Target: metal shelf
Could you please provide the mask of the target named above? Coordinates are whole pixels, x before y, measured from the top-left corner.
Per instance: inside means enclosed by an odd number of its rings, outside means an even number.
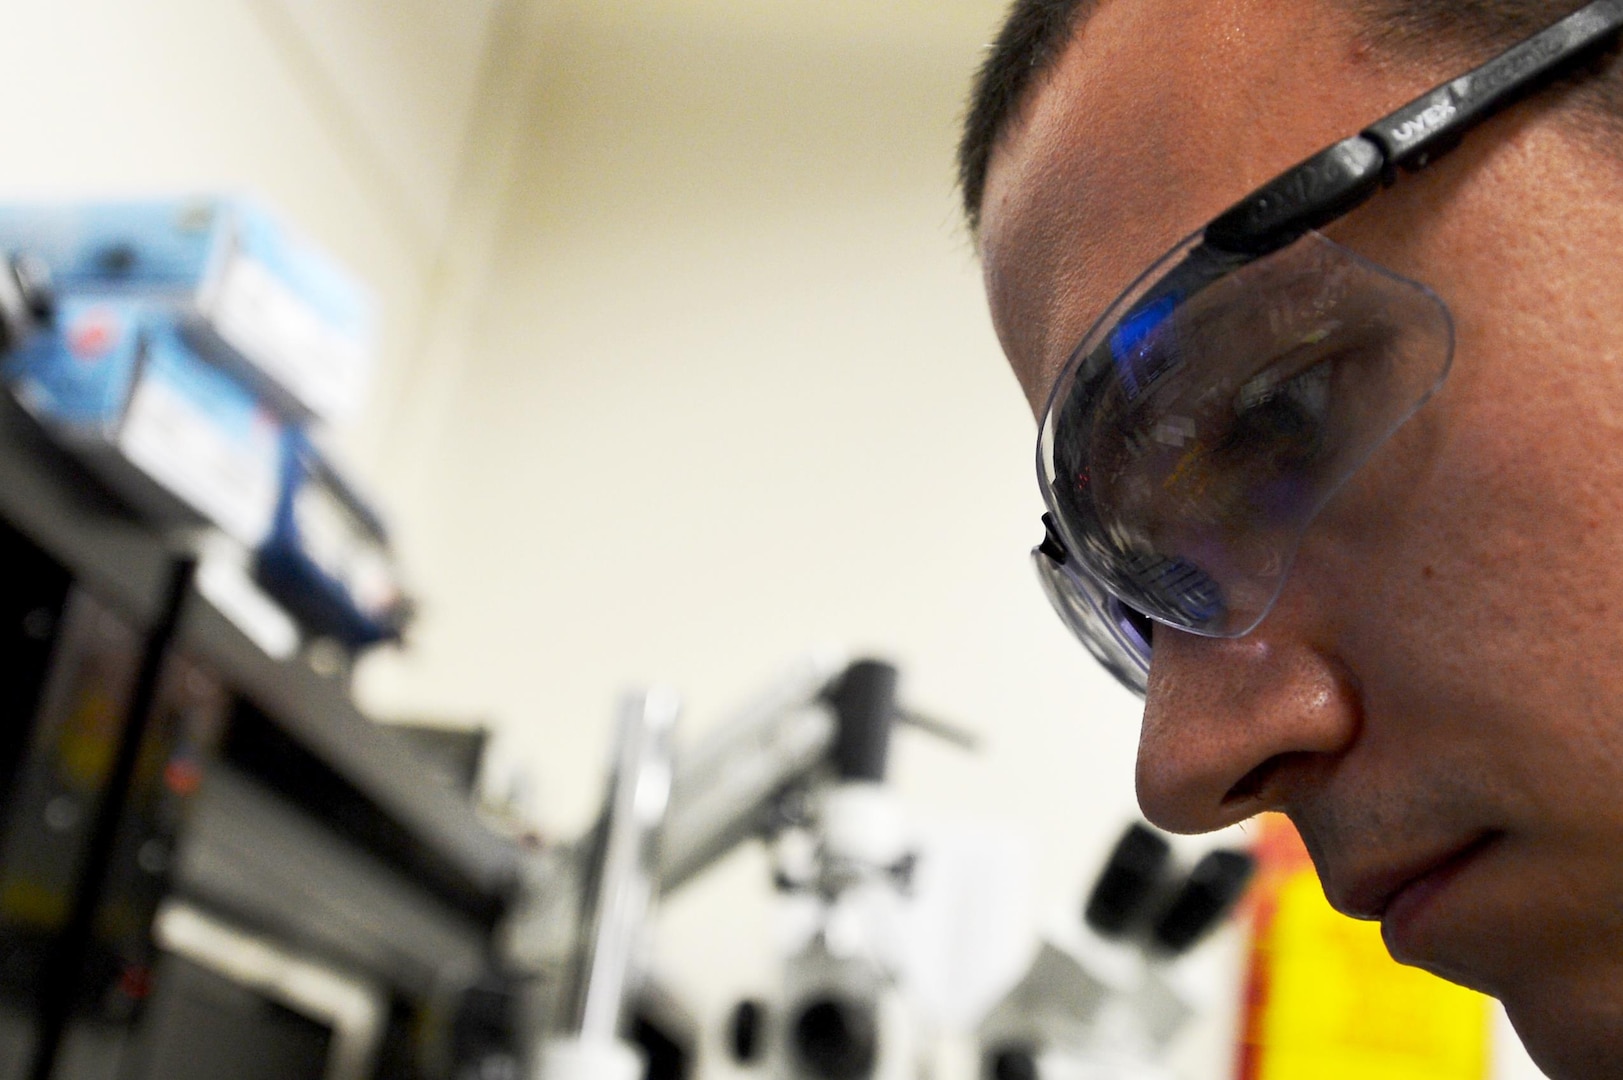
[[[396,865],[411,878],[482,921],[494,922],[515,879],[519,854],[514,844],[485,827],[471,808],[428,779],[428,770],[412,757],[409,749],[359,713],[340,684],[323,678],[305,663],[273,661],[205,600],[195,594],[189,597],[177,631],[176,646],[222,674],[235,693],[250,703],[261,727],[266,720],[286,740],[244,729],[252,721],[240,715],[233,723],[236,737],[252,740],[235,764]]]

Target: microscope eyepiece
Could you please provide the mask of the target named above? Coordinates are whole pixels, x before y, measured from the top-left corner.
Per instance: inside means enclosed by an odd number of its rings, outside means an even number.
[[[1084,915],[1087,925],[1106,938],[1122,938],[1148,918],[1147,907],[1160,891],[1169,864],[1171,849],[1168,840],[1145,824],[1135,823],[1129,827],[1117,843],[1086,904]]]
[[[805,1071],[821,1080],[860,1080],[871,1075],[877,1062],[878,1050],[878,1021],[872,1004],[831,996],[810,999],[795,1018],[791,1034],[794,1052]]]
[[[1040,1080],[1034,1048],[1024,1045],[1006,1045],[993,1052],[987,1060],[986,1080]]]
[[[1173,955],[1184,953],[1227,915],[1241,897],[1253,874],[1256,861],[1249,855],[1235,850],[1213,850],[1203,857],[1157,919],[1152,930],[1151,939],[1157,949]]]

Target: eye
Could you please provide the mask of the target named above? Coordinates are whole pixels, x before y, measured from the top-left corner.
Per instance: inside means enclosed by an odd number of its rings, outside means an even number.
[[[1220,454],[1269,459],[1279,468],[1300,465],[1312,459],[1322,446],[1330,410],[1334,360],[1326,359],[1281,380],[1273,369],[1251,379],[1235,394],[1232,423],[1215,448]]]

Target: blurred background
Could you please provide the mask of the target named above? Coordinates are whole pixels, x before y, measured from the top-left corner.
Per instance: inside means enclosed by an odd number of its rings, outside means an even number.
[[[897,733],[889,781],[916,820],[996,834],[1017,900],[1000,918],[1070,922],[1112,844],[1136,813],[1131,784],[1138,703],[1088,659],[1048,610],[1026,556],[1040,537],[1033,422],[988,325],[975,253],[954,190],[953,148],[969,80],[1004,10],[1002,0],[173,0],[67,0],[6,9],[0,198],[11,203],[221,193],[252,195],[308,236],[376,294],[378,345],[370,392],[354,421],[332,430],[331,452],[382,511],[418,609],[404,645],[371,650],[354,669],[354,698],[371,717],[489,730],[483,791],[549,842],[586,833],[602,809],[621,692],[653,680],[679,689],[685,705],[677,743],[694,743],[785,662],[829,642],[896,663],[908,702],[979,737],[973,753],[910,731]],[[668,901],[657,915],[657,965],[698,1019],[702,1076],[741,1069],[722,1048],[729,1015],[742,996],[773,994],[781,980],[782,934],[767,850],[746,844]],[[1208,951],[1225,993],[1175,1048],[1171,1068],[1189,1079],[1233,1074],[1244,963],[1243,934],[1229,929]]]

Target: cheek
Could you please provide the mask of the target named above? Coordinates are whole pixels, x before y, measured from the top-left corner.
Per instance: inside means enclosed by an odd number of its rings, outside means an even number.
[[[1489,603],[1486,612],[1498,621],[1465,628],[1475,632],[1514,628],[1524,648],[1560,667],[1583,659],[1617,661],[1609,618],[1623,592],[1623,560],[1617,557],[1623,524],[1623,378],[1620,365],[1587,352],[1581,327],[1552,325],[1534,306],[1522,305],[1497,322],[1462,314],[1459,357],[1447,398],[1448,431],[1430,489],[1437,508],[1434,534],[1447,546],[1448,564],[1461,576],[1475,572],[1473,586]]]
[[[1615,795],[1623,781],[1623,659],[1617,614],[1623,597],[1623,560],[1618,557],[1623,529],[1623,436],[1618,421],[1623,392],[1617,365],[1549,344],[1563,338],[1526,315],[1497,334],[1462,335],[1462,361],[1481,358],[1460,387],[1458,423],[1435,491],[1440,512],[1434,530],[1439,578],[1438,613],[1446,618],[1456,685],[1475,688],[1518,756],[1513,759],[1528,786],[1575,830],[1610,831],[1610,840],[1623,839],[1623,815]]]
[[[1487,802],[1510,820],[1579,846],[1623,843],[1623,721],[1623,656],[1615,614],[1623,603],[1623,496],[1623,431],[1618,422],[1623,393],[1618,364],[1552,352],[1539,319],[1523,315],[1483,331],[1479,320],[1463,319],[1456,365],[1443,391],[1383,448],[1324,514],[1303,549],[1301,587],[1313,592],[1323,646],[1345,662],[1361,686],[1372,739],[1479,776]]]

